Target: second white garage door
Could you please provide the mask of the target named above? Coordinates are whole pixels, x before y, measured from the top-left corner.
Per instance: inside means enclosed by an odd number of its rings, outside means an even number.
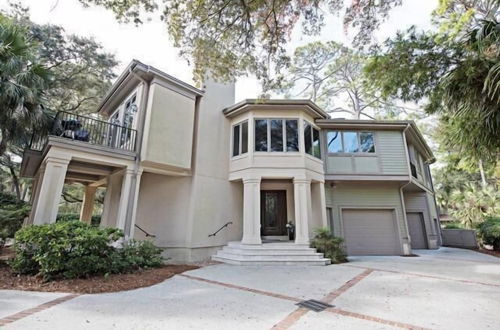
[[[393,210],[377,209],[344,209],[342,212],[342,221],[345,241],[348,255],[401,255],[400,245],[397,233],[397,228]]]

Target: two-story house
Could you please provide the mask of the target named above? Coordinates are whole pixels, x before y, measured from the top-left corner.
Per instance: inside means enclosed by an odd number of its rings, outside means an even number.
[[[61,112],[57,114],[51,134],[47,138],[35,139],[23,158],[22,175],[34,178],[30,224],[52,223],[56,220],[63,183],[84,183],[85,193],[80,219],[90,221],[97,187],[106,187],[101,225],[122,228],[128,238],[146,239],[146,232],[154,235],[153,240],[173,261],[198,261],[210,258],[236,264],[258,263],[325,264],[329,261],[308,246],[315,227],[330,227],[334,234],[344,238],[348,255],[410,255],[413,249],[435,249],[440,243],[439,224],[429,167],[434,160],[431,150],[412,121],[332,120],[323,110],[309,100],[248,100],[235,104],[235,86],[206,81],[202,91],[142,62],[132,61],[101,102],[97,111],[105,120]],[[286,225],[295,227],[295,240],[289,241]]]

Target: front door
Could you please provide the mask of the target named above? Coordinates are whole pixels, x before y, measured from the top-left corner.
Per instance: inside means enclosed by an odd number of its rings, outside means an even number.
[[[261,236],[280,236],[287,235],[286,225],[287,221],[286,198],[286,190],[261,190]]]

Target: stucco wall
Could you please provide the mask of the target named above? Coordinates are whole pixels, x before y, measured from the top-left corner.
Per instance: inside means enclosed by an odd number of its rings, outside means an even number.
[[[195,99],[179,93],[153,82],[150,88],[145,124],[142,154],[141,160],[144,162],[150,162],[160,165],[167,165],[187,169],[191,168],[192,141],[193,136],[195,109]]]

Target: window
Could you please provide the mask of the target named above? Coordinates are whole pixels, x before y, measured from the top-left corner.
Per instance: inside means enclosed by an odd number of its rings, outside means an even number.
[[[374,141],[373,133],[367,132],[361,132],[360,134],[359,132],[360,147],[360,151],[363,152],[367,152],[371,153],[375,152]]]
[[[283,151],[283,122],[282,120],[278,120],[272,119],[274,120],[270,120],[271,128],[271,138],[270,151]]]
[[[344,152],[349,153],[354,153],[359,151],[358,142],[358,136],[356,132],[343,132],[343,144]]]
[[[268,147],[267,138],[267,120],[262,120],[258,119],[260,120],[255,120],[255,151],[267,151]]]
[[[306,154],[307,153],[317,158],[321,158],[320,137],[319,130],[318,130],[312,126],[309,122],[305,121],[304,122],[304,142]]]
[[[371,132],[360,132],[338,131],[328,131],[327,134],[327,149],[329,153],[375,153],[374,134]]]
[[[268,151],[273,152],[298,151],[298,120],[294,119],[255,119],[255,151]]]
[[[286,151],[299,151],[298,134],[298,121],[296,120],[285,120],[286,124]]]
[[[234,126],[233,127],[233,147],[232,156],[236,156],[242,154],[247,153],[248,149],[248,122],[246,121],[241,123]]]

